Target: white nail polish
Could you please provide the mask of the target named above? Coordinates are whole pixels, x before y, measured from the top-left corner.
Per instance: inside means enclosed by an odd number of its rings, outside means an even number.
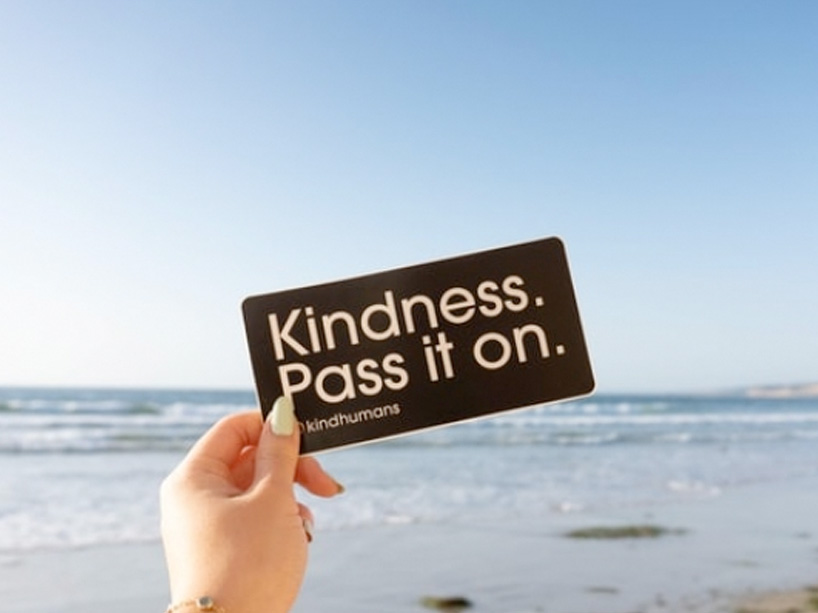
[[[270,426],[274,434],[284,436],[288,436],[292,434],[294,430],[296,422],[293,403],[289,397],[281,396],[274,403],[270,420]]]

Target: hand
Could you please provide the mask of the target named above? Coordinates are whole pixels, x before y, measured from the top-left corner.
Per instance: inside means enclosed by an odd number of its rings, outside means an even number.
[[[222,419],[196,443],[182,462],[164,481],[161,488],[162,535],[170,581],[171,597],[174,603],[209,595],[229,613],[283,613],[289,610],[296,598],[305,571],[313,518],[308,508],[296,501],[292,485],[297,482],[314,494],[327,497],[340,493],[344,489],[326,473],[314,458],[299,458],[299,431],[290,399],[279,398],[265,423],[258,412],[239,413]]]

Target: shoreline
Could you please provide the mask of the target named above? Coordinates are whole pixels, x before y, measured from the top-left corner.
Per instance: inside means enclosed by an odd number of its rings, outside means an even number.
[[[761,595],[800,590],[818,582],[818,518],[811,517],[818,501],[818,478],[788,484],[763,484],[727,493],[724,498],[673,504],[548,517],[542,523],[520,518],[515,521],[458,523],[444,525],[385,528],[375,531],[376,546],[371,552],[363,542],[353,550],[339,551],[330,535],[322,537],[313,553],[320,558],[336,554],[330,565],[318,562],[293,613],[321,610],[420,612],[419,600],[424,597],[463,597],[474,603],[474,613],[534,613],[539,612],[580,613],[589,611],[658,613],[674,611],[705,613],[737,612],[743,607],[750,613],[768,613],[748,608]],[[668,529],[657,538],[567,539],[569,530],[634,525],[655,523]],[[383,582],[374,588],[364,577],[370,576],[367,556],[375,557]],[[337,603],[338,593],[354,594],[355,603]],[[780,511],[793,506],[802,511],[785,516]]]
[[[463,597],[473,603],[472,613],[586,613],[594,610],[609,613],[785,613],[808,602],[818,578],[818,477],[734,487],[718,497],[685,502],[536,517],[509,516],[445,522],[388,525],[359,529],[318,531],[310,551],[311,559],[303,590],[292,613],[331,611],[335,613],[423,613],[422,598]],[[70,549],[0,553],[0,597],[7,613],[74,613],[111,610],[127,613],[164,610],[168,599],[163,555],[159,542],[124,545],[104,545]],[[652,538],[574,539],[565,537],[572,530],[643,524],[661,526],[669,530]]]

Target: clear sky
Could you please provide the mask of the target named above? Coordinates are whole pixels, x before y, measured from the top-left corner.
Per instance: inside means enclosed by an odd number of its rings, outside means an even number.
[[[567,244],[581,312],[601,391],[690,391],[818,380],[818,2],[775,2],[308,1],[298,2],[0,2],[0,385],[100,385],[252,388],[240,309],[244,297],[555,235]]]

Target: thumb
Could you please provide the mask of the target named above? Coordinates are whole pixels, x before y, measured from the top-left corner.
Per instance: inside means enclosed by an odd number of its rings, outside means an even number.
[[[263,482],[276,491],[286,489],[291,492],[295,477],[299,454],[300,430],[295,414],[292,399],[286,396],[281,396],[276,401],[265,423],[260,437],[256,454],[255,475],[254,480],[256,484]]]

